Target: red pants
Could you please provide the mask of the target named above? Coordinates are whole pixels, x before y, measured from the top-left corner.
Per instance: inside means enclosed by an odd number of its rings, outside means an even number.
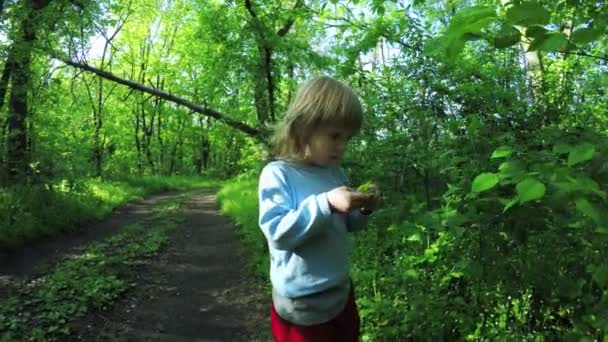
[[[331,342],[338,341],[343,342],[357,342],[359,337],[360,320],[352,288],[346,306],[340,315],[330,321],[321,324],[310,326],[300,326],[287,321],[281,318],[275,310],[274,305],[271,308],[271,323],[272,333],[276,342]]]

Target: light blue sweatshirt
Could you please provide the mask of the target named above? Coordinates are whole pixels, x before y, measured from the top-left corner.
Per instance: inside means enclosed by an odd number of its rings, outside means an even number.
[[[274,293],[287,298],[296,298],[329,291],[349,284],[349,249],[348,232],[360,229],[366,222],[365,217],[356,210],[348,214],[331,213],[327,198],[327,192],[348,182],[343,170],[337,167],[322,167],[280,160],[271,162],[262,170],[259,182],[259,225],[267,240],[271,259],[270,275]]]

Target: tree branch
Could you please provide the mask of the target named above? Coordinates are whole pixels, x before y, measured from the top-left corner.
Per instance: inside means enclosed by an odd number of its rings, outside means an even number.
[[[295,21],[294,15],[292,15],[285,23],[282,28],[277,31],[277,36],[281,37],[285,36],[293,25]],[[298,0],[295,4],[292,10],[293,12],[297,9],[302,5],[302,1]]]
[[[250,0],[245,0],[245,6],[248,11],[252,17],[257,19],[257,16],[254,10],[253,9],[252,5]]]
[[[228,117],[224,114],[213,109],[201,106],[178,96],[143,85],[130,80],[124,79],[113,74],[99,69],[95,67],[70,60],[53,54],[52,57],[70,66],[93,73],[101,77],[120,84],[125,85],[133,89],[155,96],[185,107],[193,111],[213,118],[227,125],[243,132],[259,140],[264,141],[266,135],[265,132],[250,126],[246,124]]]
[[[608,62],[608,56],[602,56],[594,55],[587,53],[583,51],[568,51],[569,54],[592,58],[604,61],[604,62]]]

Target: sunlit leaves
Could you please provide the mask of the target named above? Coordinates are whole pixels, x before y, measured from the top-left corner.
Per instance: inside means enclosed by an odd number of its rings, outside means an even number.
[[[517,184],[516,188],[520,203],[523,203],[542,198],[545,194],[546,188],[544,184],[537,180],[533,178],[527,178]]]
[[[509,160],[500,164],[499,169],[500,173],[499,173],[501,177],[506,178],[515,178],[520,177],[525,174],[525,170],[524,166],[521,162],[514,160]]]
[[[499,178],[497,174],[493,173],[482,173],[475,178],[472,184],[472,191],[477,193],[489,190],[493,188],[498,184]]]
[[[585,143],[575,147],[570,150],[568,156],[568,165],[573,166],[582,162],[592,159],[595,151],[595,147],[589,143]]]
[[[521,38],[521,34],[520,31],[511,26],[507,26],[501,30],[495,38],[493,43],[496,48],[506,48],[514,45],[520,42]]]
[[[496,14],[494,9],[483,6],[476,6],[460,10],[454,17],[451,22],[447,32],[448,35],[461,36],[466,33],[479,33],[491,23],[496,20]]]
[[[535,39],[529,46],[528,51],[536,51],[538,50],[548,52],[560,50],[566,47],[568,43],[568,41],[564,34],[558,32],[556,33],[551,33],[544,35],[542,35]]]
[[[600,39],[606,30],[606,24],[601,20],[593,20],[591,27],[587,22],[573,32],[570,41],[562,31],[551,29],[552,12],[537,1],[526,1],[507,5],[504,17],[497,17],[494,10],[483,6],[475,6],[463,9],[456,13],[444,35],[439,37],[430,52],[446,57],[450,61],[463,50],[466,42],[471,40],[486,39],[496,48],[501,49],[510,47],[521,42],[523,33],[529,43],[527,51],[541,51],[546,52],[563,51],[569,44],[584,45]],[[502,23],[501,27],[497,30],[490,25],[498,21]],[[485,32],[488,28],[495,32]]]
[[[501,146],[492,153],[491,159],[500,158],[505,158],[511,156],[512,152],[513,152],[512,148],[511,148],[507,146]]]
[[[550,20],[550,12],[537,2],[529,1],[531,2],[525,2],[520,4],[516,4],[508,8],[506,14],[506,18],[511,22],[516,25],[528,26],[537,24],[544,25],[548,24]]]
[[[586,44],[596,40],[602,36],[604,30],[597,28],[583,28],[577,30],[573,32],[572,37],[572,41],[576,44]]]
[[[474,6],[462,10],[456,13],[444,35],[435,42],[434,47],[431,51],[435,53],[443,54],[449,59],[456,57],[464,48],[466,40],[478,39],[483,30],[487,28],[492,23],[496,21],[496,14],[494,9],[483,6]]]
[[[519,203],[519,199],[520,198],[516,197],[507,202],[507,203],[504,207],[503,212],[505,212],[509,209],[515,205]]]

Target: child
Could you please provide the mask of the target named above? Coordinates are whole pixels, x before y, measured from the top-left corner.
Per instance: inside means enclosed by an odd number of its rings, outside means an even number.
[[[318,77],[308,81],[300,87],[284,119],[277,129],[274,142],[278,159],[267,164],[261,174],[259,184],[259,224],[267,240],[271,259],[270,275],[272,286],[271,326],[275,341],[357,341],[359,334],[359,319],[349,272],[347,231],[356,231],[366,224],[366,216],[377,208],[379,195],[375,187],[371,193],[356,192],[346,186],[347,178],[338,165],[351,138],[359,132],[362,122],[362,106],[353,91],[344,84],[329,77]]]

